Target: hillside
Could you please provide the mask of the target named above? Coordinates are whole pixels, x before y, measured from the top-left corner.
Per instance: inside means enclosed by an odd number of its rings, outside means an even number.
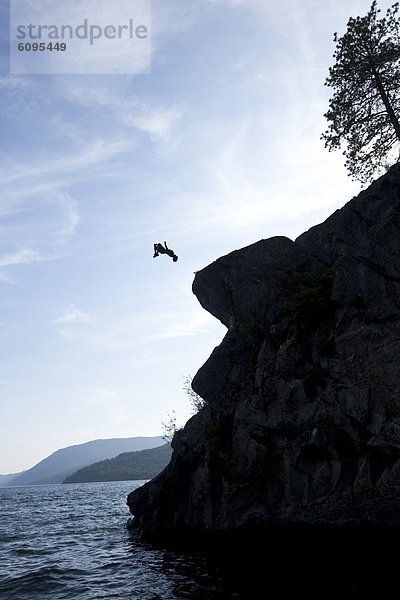
[[[0,474],[0,487],[4,487],[8,485],[12,480],[19,476],[23,474],[23,472],[18,472],[20,473],[6,474]]]
[[[114,458],[103,460],[83,468],[66,478],[62,483],[74,483],[104,481],[143,480],[151,479],[160,473],[169,462],[172,452],[170,444],[164,444],[163,446],[134,452],[129,452],[123,453]]]
[[[71,446],[58,450],[38,463],[30,469],[10,480],[5,484],[14,486],[43,484],[54,483],[61,483],[70,475],[79,469],[101,460],[112,458],[124,452],[136,451],[156,447],[164,444],[163,438],[159,436],[153,437],[140,437],[105,439],[94,440],[81,444]]]

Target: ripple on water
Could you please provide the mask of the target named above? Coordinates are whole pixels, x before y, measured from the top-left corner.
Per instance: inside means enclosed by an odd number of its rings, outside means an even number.
[[[125,526],[129,513],[126,503],[127,494],[144,482],[109,482],[111,483],[34,486],[19,488],[0,488],[0,505],[2,512],[0,524],[0,600],[42,600],[48,597],[52,600],[96,600],[100,599],[169,600],[228,600],[232,597],[218,592],[218,578],[210,577],[205,564],[184,554],[167,552],[138,543]]]

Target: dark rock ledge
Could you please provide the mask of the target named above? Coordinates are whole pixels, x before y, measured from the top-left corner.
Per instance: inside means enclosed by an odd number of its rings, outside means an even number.
[[[207,405],[174,436],[172,461],[160,475],[128,496],[127,501],[141,540],[199,539],[208,535],[264,532],[286,531],[306,526],[318,532],[330,529],[344,531],[357,527],[364,533],[371,528],[393,531],[400,523],[400,164],[396,166],[323,222],[292,241],[282,236],[266,239],[222,257],[196,274],[192,289],[202,306],[228,327],[227,334],[193,379],[193,387]]]

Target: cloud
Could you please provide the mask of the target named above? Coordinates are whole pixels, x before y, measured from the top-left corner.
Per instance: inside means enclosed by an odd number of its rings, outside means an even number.
[[[58,259],[67,253],[68,241],[75,232],[80,220],[76,201],[67,194],[55,191],[51,193],[42,191],[40,198],[36,196],[34,189],[21,185],[20,195],[15,185],[13,190],[0,184],[4,198],[0,212],[0,269],[14,269],[22,265],[31,265],[52,260]],[[1,270],[0,277],[0,283],[14,283],[15,278]]]
[[[71,343],[82,343],[82,340],[92,339],[95,334],[97,322],[97,318],[87,312],[77,308],[74,304],[70,304],[69,306],[61,310],[58,316],[54,319],[53,323],[57,326],[57,333],[59,337]]]
[[[89,387],[81,387],[73,388],[71,391],[78,401],[86,404],[103,405],[113,405],[119,402],[120,397],[118,393],[113,390],[107,388],[101,387]]]
[[[31,264],[40,260],[39,254],[30,248],[21,248],[16,251],[10,254],[6,254],[0,257],[0,267],[7,267],[16,265],[27,264]]]
[[[59,316],[55,319],[55,323],[70,324],[77,324],[88,323],[93,321],[93,317],[87,313],[77,308],[75,305],[71,304],[66,308],[61,311]]]
[[[41,160],[35,159],[16,160],[4,155],[3,166],[0,170],[0,191],[2,198],[0,209],[0,267],[14,267],[21,264],[31,264],[60,258],[66,255],[71,237],[76,231],[81,219],[78,201],[69,191],[74,186],[113,176],[114,161],[116,171],[120,170],[119,157],[132,148],[132,141],[124,138],[114,139],[112,142],[99,138],[83,142],[79,147],[67,149],[59,156],[54,156],[50,150],[48,154],[41,151]],[[0,281],[9,281],[10,276],[3,274]],[[103,169],[106,162],[108,169]]]
[[[16,283],[15,279],[6,273],[2,272],[0,272],[0,283],[10,284],[12,285]]]
[[[203,0],[192,0],[189,2],[186,0],[175,0],[172,2],[165,2],[165,0],[153,0],[152,5],[152,41],[153,63],[159,61],[164,47],[165,41],[170,38],[175,39],[195,26],[205,9],[207,8]]]
[[[130,348],[136,348],[146,344],[162,340],[171,340],[198,335],[207,331],[209,327],[214,325],[215,320],[209,315],[203,311],[199,314],[192,310],[191,306],[160,306],[155,303],[153,315],[140,314],[136,317],[127,317],[110,321],[99,335],[93,340],[96,346],[108,350],[126,350]]]
[[[56,180],[60,184],[70,183],[75,179],[82,179],[94,174],[87,170],[93,167],[99,167],[101,163],[130,149],[133,144],[127,138],[110,141],[99,137],[93,141],[87,142],[76,151],[66,152],[59,159],[52,154],[46,156],[42,156],[40,160],[22,163],[14,161],[14,165],[8,164],[7,168],[0,169],[0,189],[12,185],[27,185],[27,180],[31,184],[45,178]],[[19,196],[21,190],[17,190]],[[27,194],[33,193],[28,190]]]
[[[206,333],[211,325],[214,326],[216,320],[212,316],[204,311],[198,312],[193,312],[188,310],[184,316],[173,314],[166,315],[160,328],[149,335],[149,340],[170,340],[183,337],[194,336]]]
[[[164,145],[169,142],[176,126],[183,114],[183,107],[177,104],[166,106],[150,104],[132,94],[130,89],[125,89],[124,85],[116,81],[112,88],[102,80],[92,79],[89,86],[79,78],[68,81],[68,86],[64,81],[59,81],[59,91],[63,98],[67,98],[71,103],[90,110],[91,112],[96,111],[118,122],[125,127],[149,134],[153,141]]]
[[[106,311],[95,316],[84,311],[72,304],[62,310],[54,321],[60,336],[68,341],[96,352],[128,351],[146,347],[151,348],[156,342],[177,340],[184,337],[203,335],[216,326],[216,321],[212,316],[193,303],[192,297],[188,295],[177,301],[177,296],[172,293],[161,294],[159,290],[152,303],[151,313],[139,298],[127,307],[128,313],[123,306],[108,307]],[[160,362],[160,358],[157,353],[153,358],[155,362]]]
[[[75,233],[76,229],[81,219],[78,210],[78,203],[74,200],[64,195],[59,198],[59,203],[63,210],[65,217],[63,222],[60,227],[55,233],[63,239],[71,234]]]
[[[152,138],[159,142],[166,143],[170,140],[176,123],[182,116],[181,111],[177,108],[173,108],[161,110],[145,109],[143,108],[136,114],[129,113],[129,108],[123,115],[124,122],[129,125],[131,124],[135,127],[150,134]]]

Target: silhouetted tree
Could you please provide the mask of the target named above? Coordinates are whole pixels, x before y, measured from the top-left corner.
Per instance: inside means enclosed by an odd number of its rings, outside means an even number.
[[[345,164],[352,178],[364,183],[372,179],[375,174],[381,174],[399,158],[400,126],[399,120],[400,110],[400,42],[399,3],[397,2],[387,9],[385,17],[378,18],[377,2],[374,0],[366,16],[349,19],[346,33],[340,38],[334,33],[334,41],[337,45],[334,53],[335,63],[330,69],[325,84],[335,91],[329,102],[329,111],[324,115],[330,124],[327,130],[321,136],[329,150],[336,150],[344,146]]]
[[[161,423],[162,427],[162,437],[166,443],[170,444],[177,430],[179,429],[177,425],[177,421],[176,417],[175,410],[172,410],[171,413],[167,413],[168,417],[167,421]]]
[[[195,414],[199,412],[205,405],[205,401],[193,390],[192,385],[192,376],[185,376],[185,379],[183,388],[187,395],[192,408],[192,412]]]
[[[192,409],[192,413],[195,414],[199,412],[205,405],[205,401],[192,389],[192,376],[185,376],[183,389],[187,395]],[[166,442],[171,443],[176,432],[180,430],[183,427],[178,427],[175,410],[172,410],[171,413],[167,413],[168,419],[167,421],[161,423],[162,427],[162,437]]]

